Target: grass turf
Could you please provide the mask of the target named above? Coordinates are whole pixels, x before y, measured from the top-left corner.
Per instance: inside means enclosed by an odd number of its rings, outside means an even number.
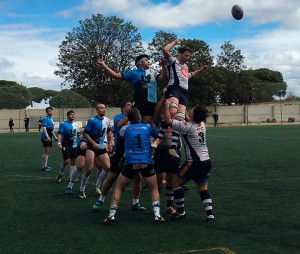
[[[92,206],[98,198],[94,190],[95,172],[91,177],[86,191],[87,199],[78,199],[79,183],[74,186],[75,194],[69,197],[64,194],[67,183],[66,179],[60,184],[54,183],[62,157],[54,144],[48,163],[55,169],[51,172],[41,172],[41,146],[38,133],[22,133],[0,134],[0,152],[1,156],[0,179],[1,192],[0,197],[1,206],[0,213],[0,221],[1,253],[147,253],[152,254],[165,253],[244,253],[299,253],[300,249],[299,195],[300,187],[300,158],[299,154],[300,130],[298,126],[257,126],[253,127],[240,127],[208,128],[207,133],[208,146],[213,164],[213,169],[209,183],[209,189],[212,196],[216,223],[206,223],[203,209],[192,182],[188,184],[190,189],[186,194],[186,218],[178,223],[168,221],[161,225],[154,225],[149,192],[141,193],[141,203],[148,208],[146,212],[131,212],[131,186],[124,192],[114,226],[101,225],[108,213],[110,198],[109,194],[101,211],[97,213],[92,212]],[[161,196],[162,215],[167,218],[165,210],[166,202],[164,190]]]

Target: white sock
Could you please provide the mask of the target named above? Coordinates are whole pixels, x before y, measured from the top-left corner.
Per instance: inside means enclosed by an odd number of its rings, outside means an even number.
[[[76,166],[75,165],[73,166],[69,166],[69,179],[71,179],[73,172],[76,171]],[[75,178],[75,180],[76,180],[76,179]]]
[[[105,179],[106,179],[107,175],[108,175],[105,170],[102,170],[97,180],[96,185],[97,187],[101,188]]]
[[[138,202],[139,204],[139,199],[137,199],[133,198],[132,201],[133,205],[137,204]]]
[[[118,206],[111,205],[113,206],[110,207],[109,216],[110,217],[114,217],[118,208]]]
[[[89,178],[89,176],[82,175],[81,182],[80,191],[85,191],[85,188]]]
[[[154,217],[160,217],[160,206],[159,201],[154,201],[152,204],[154,215]]]
[[[42,155],[42,168],[43,168],[47,167],[48,159],[48,155]]]
[[[69,184],[68,187],[73,188],[73,186],[80,173],[76,168],[75,169],[72,174],[70,178]]]
[[[99,200],[100,201],[104,202],[105,200],[105,195],[104,197],[101,193]]]
[[[64,166],[63,162],[60,167],[60,169],[59,174],[62,175],[64,174],[64,169],[65,171],[66,166]]]

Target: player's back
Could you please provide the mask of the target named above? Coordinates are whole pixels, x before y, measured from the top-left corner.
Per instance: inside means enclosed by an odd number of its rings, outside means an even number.
[[[158,133],[156,129],[143,123],[134,123],[136,124],[131,124],[125,127],[124,137],[125,141],[125,150],[126,164],[138,164],[142,163],[149,164],[153,164],[151,143],[150,140],[152,136],[156,137]]]

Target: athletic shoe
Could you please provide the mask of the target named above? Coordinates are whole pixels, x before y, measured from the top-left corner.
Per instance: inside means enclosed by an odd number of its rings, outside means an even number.
[[[103,222],[103,224],[110,225],[112,225],[115,221],[115,217],[113,216],[109,217],[109,215]]]
[[[101,189],[100,188],[96,186],[95,189],[96,193],[100,195],[101,193]]]
[[[47,171],[48,172],[52,171],[52,167],[47,166],[47,167],[42,168],[42,171]]]
[[[171,215],[175,213],[176,213],[176,209],[172,206],[168,206],[167,209],[167,213]]]
[[[154,221],[155,224],[161,224],[165,222],[165,219],[163,217],[159,216],[155,216]]]
[[[152,148],[157,148],[161,141],[160,139],[155,139],[151,144]]]
[[[66,192],[64,192],[68,195],[73,195],[73,189],[71,187],[67,187]]]
[[[206,219],[208,223],[209,222],[214,222],[214,215],[208,215]]]
[[[132,210],[137,211],[144,211],[147,209],[140,204],[141,203],[137,203],[132,206]]]
[[[58,183],[62,182],[62,177],[64,177],[60,174],[59,174],[56,179],[57,184]]]
[[[170,216],[170,220],[173,221],[178,221],[184,218],[185,218],[185,212],[182,214],[178,214],[180,213],[176,212]]]
[[[177,149],[169,149],[169,151],[168,149],[169,153],[171,156],[179,158],[179,156],[176,150]]]
[[[93,210],[97,211],[100,210],[100,209],[103,205],[103,201],[98,200],[93,206]]]
[[[79,193],[79,197],[83,199],[84,198],[86,198],[85,192],[84,191],[80,191]]]

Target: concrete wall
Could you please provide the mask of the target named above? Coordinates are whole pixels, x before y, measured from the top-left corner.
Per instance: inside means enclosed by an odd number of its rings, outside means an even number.
[[[217,112],[219,116],[219,123],[222,124],[249,123],[262,123],[267,121],[267,119],[276,119],[277,122],[287,122],[289,118],[295,118],[296,122],[299,122],[300,118],[300,105],[296,104],[285,104],[280,104],[245,105],[239,106],[212,106],[206,108],[212,113]],[[38,129],[38,118],[45,116],[45,109],[14,109],[10,110],[0,110],[0,130],[5,132],[9,130],[8,123],[10,116],[14,119],[15,126],[14,127],[15,131],[24,131],[24,120],[26,113],[30,119],[30,129]],[[74,109],[76,118],[76,121],[81,122],[83,127],[85,126],[88,119],[96,114],[95,108],[81,108],[79,109]],[[53,112],[53,119],[56,123],[56,127],[61,122],[66,119],[66,112],[71,109],[64,108],[66,109],[55,109]],[[120,113],[120,108],[107,108],[106,116],[112,119],[115,115]],[[213,122],[212,116],[207,119],[207,124],[212,124]]]

